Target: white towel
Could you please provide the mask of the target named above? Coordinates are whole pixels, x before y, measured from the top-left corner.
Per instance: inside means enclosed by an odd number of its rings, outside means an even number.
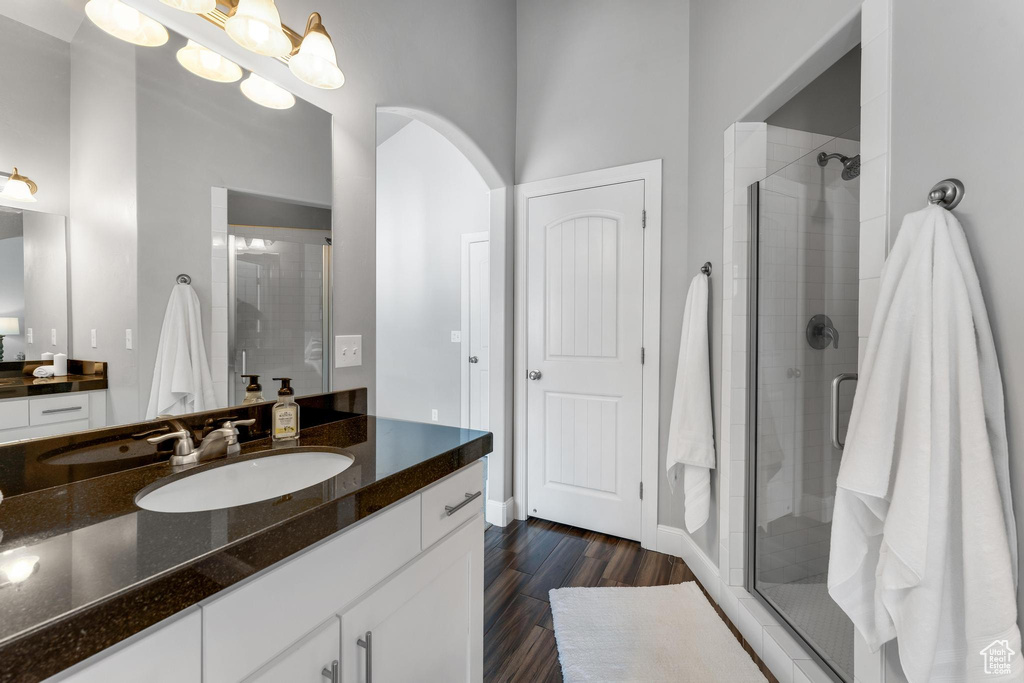
[[[685,304],[675,387],[672,407],[666,463],[669,484],[673,492],[682,469],[684,500],[684,518],[687,531],[694,532],[706,523],[710,513],[710,471],[716,465],[712,409],[708,330],[708,283],[706,274],[692,278]]]
[[[196,294],[189,284],[178,284],[173,288],[165,313],[159,342],[147,415],[147,419],[152,419],[159,415],[178,415],[217,408],[211,374],[206,355],[201,323],[200,303]]]
[[[896,636],[904,674],[911,683],[940,680],[1023,680],[1024,660],[1016,617],[1017,542],[1010,498],[1007,443],[1001,380],[991,330],[978,280],[962,228],[952,214],[936,205],[907,216],[882,273],[879,295],[839,473],[832,528],[828,583],[830,595],[848,615],[873,650]],[[1006,676],[985,674],[982,650],[1000,640],[1014,652]]]

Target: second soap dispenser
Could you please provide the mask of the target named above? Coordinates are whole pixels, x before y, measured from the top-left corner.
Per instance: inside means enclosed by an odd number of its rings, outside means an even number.
[[[278,399],[272,409],[272,440],[276,443],[296,442],[299,435],[299,407],[294,398],[294,390],[291,386],[291,378],[282,377],[273,379],[281,382],[281,387],[278,392]]]

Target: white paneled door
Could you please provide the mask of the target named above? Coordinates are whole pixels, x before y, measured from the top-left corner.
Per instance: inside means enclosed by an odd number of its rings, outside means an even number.
[[[528,203],[527,324],[527,462],[529,515],[631,539],[641,538],[641,481],[644,180],[640,180],[530,198]]]
[[[490,301],[489,242],[489,232],[463,234],[462,257],[463,302],[462,345],[464,370],[462,376],[462,427],[485,431],[489,429],[489,338],[490,328],[489,305]]]

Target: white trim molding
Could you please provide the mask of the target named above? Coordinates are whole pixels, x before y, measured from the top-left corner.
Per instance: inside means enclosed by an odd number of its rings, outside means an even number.
[[[514,506],[512,497],[503,502],[487,499],[485,509],[485,521],[496,526],[503,527],[507,526],[514,518],[513,512]]]
[[[514,360],[514,452],[513,485],[516,519],[527,519],[526,388],[526,338],[527,208],[530,198],[638,180],[643,180],[646,221],[644,236],[644,261],[643,344],[646,359],[642,369],[642,413],[641,478],[644,494],[641,506],[641,546],[653,549],[657,543],[659,428],[662,189],[662,160],[649,161],[522,184],[515,187],[515,315]]]

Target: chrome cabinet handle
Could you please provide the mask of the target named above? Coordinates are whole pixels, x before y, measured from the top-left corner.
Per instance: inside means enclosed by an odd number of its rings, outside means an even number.
[[[469,363],[475,364],[479,362],[479,361],[478,357],[474,355],[469,357]]]
[[[339,660],[334,660],[331,664],[330,668],[324,667],[322,670],[321,675],[332,683],[340,683],[339,672]]]
[[[75,406],[71,407],[65,407],[61,408],[45,409],[41,411],[41,414],[53,414],[71,412],[82,410],[82,406]]]
[[[357,645],[366,649],[365,659],[366,677],[365,679],[366,683],[372,683],[372,631],[366,631],[364,639],[357,639]]]
[[[539,371],[533,370],[535,371],[529,371],[528,376],[529,379],[535,381],[541,379],[542,373]]]
[[[857,373],[841,373],[832,380],[831,389],[831,406],[830,425],[831,439],[833,447],[839,450],[843,450],[845,445],[844,441],[840,440],[839,431],[840,427],[839,422],[839,401],[840,387],[842,383],[849,380],[855,381],[859,378]]]
[[[454,506],[445,506],[446,515],[451,516],[474,500],[482,495],[482,490],[475,493],[466,493],[463,501]]]

